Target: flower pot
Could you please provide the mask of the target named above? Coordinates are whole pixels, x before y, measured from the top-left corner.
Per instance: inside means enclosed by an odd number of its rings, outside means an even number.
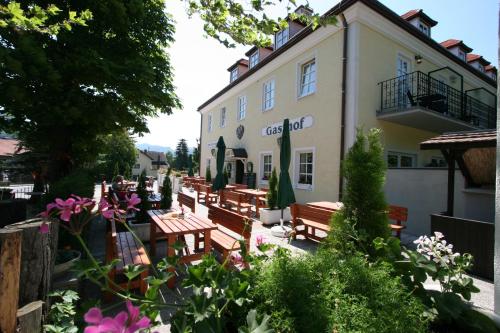
[[[74,263],[80,260],[81,256],[81,252],[76,250],[58,250],[57,256],[56,263],[54,267],[54,275],[56,275],[64,273],[71,269]],[[64,258],[63,262],[59,263],[57,263],[58,259],[62,256],[64,257],[68,257],[69,258]]]
[[[150,239],[150,229],[151,227],[149,222],[145,223],[136,223],[128,222],[129,227],[130,227],[137,237],[142,241],[149,241]]]
[[[280,223],[281,215],[281,210],[279,209],[271,210],[267,208],[260,210],[260,221],[261,221],[263,225],[271,225],[275,224]],[[287,208],[283,210],[283,215],[284,221],[290,221],[292,217],[291,216],[290,208],[288,206]]]

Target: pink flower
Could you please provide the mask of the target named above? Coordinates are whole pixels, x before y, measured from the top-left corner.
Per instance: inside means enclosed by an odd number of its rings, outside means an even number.
[[[53,209],[57,207],[58,206],[54,203],[48,203],[46,207],[46,211],[43,212],[38,215],[41,217],[46,218],[50,217],[50,215]]]
[[[103,317],[100,309],[95,307],[90,309],[84,316],[84,320],[90,325],[85,328],[84,333],[134,333],[144,329],[150,328],[151,323],[149,318],[145,317],[140,318],[139,307],[134,307],[130,301],[127,301],[126,305],[128,312],[123,311],[114,317]]]
[[[49,227],[47,223],[45,222],[43,222],[40,226],[39,231],[41,234],[45,234],[49,233]]]
[[[258,235],[256,238],[256,246],[258,247],[266,243],[267,243],[267,239],[262,235]]]
[[[236,253],[237,254],[232,254],[230,257],[230,262],[235,266],[244,266],[244,262],[242,256],[240,254]]]
[[[98,206],[98,210],[102,216],[106,219],[109,219],[113,218],[115,211],[112,209],[110,209],[114,207],[108,203],[105,198],[101,198],[101,199]]]
[[[70,221],[71,216],[73,213],[74,206],[76,201],[74,198],[69,198],[65,201],[59,198],[58,197],[55,201],[57,205],[57,207],[60,211],[60,216],[61,220],[68,222]]]
[[[127,206],[127,210],[134,210],[139,211],[139,209],[135,207],[135,206],[141,202],[141,200],[138,196],[136,193],[132,194],[130,198],[127,196],[126,195]]]

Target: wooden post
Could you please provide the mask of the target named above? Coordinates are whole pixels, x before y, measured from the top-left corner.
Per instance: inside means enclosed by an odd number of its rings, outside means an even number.
[[[447,209],[446,216],[453,216],[454,212],[454,201],[455,169],[455,154],[453,150],[448,151],[443,149],[442,153],[446,160],[448,165],[448,178]]]
[[[48,304],[48,294],[51,288],[51,282],[57,249],[58,231],[58,222],[45,221],[49,224],[49,233],[45,234],[40,233],[40,226],[44,221],[41,219],[33,219],[9,225],[5,228],[12,230],[20,230],[22,234],[21,271],[19,279],[21,287],[19,291],[19,308],[29,303],[40,300]]]
[[[16,331],[17,322],[16,315],[18,305],[19,291],[19,281],[21,261],[21,253],[22,233],[18,230],[12,230],[0,229],[0,332],[7,333],[12,333]]]
[[[17,311],[18,327],[18,333],[25,333],[42,332],[42,313],[43,301],[37,301],[28,304]]]

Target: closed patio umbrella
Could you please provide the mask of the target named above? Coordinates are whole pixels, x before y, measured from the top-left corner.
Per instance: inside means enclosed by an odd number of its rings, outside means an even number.
[[[291,204],[296,202],[290,176],[288,171],[291,159],[291,147],[290,140],[289,119],[285,119],[283,125],[283,131],[280,148],[280,171],[278,188],[277,199],[277,205],[281,210],[280,226],[272,227],[272,233],[277,236],[286,237],[290,229],[283,226],[283,211]]]
[[[224,189],[226,185],[223,172],[225,156],[225,151],[226,147],[222,136],[220,136],[216,146],[217,146],[217,150],[216,165],[217,173],[215,178],[212,184],[212,191],[217,191],[221,189]]]

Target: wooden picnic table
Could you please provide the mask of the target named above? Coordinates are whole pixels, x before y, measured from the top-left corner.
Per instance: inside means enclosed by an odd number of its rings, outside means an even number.
[[[256,189],[235,189],[236,192],[242,193],[250,197],[251,197],[255,198],[256,216],[257,217],[261,216],[260,215],[260,202],[259,198],[266,197],[267,193],[268,192],[258,190]]]
[[[333,211],[337,211],[341,209],[342,207],[342,203],[340,202],[336,202],[323,201],[319,202],[316,202],[306,203],[307,206],[324,209]]]
[[[201,259],[203,255],[210,253],[211,249],[211,231],[217,229],[217,226],[207,219],[192,213],[186,214],[182,217],[177,215],[171,211],[163,210],[149,210],[148,213],[151,218],[150,243],[150,252],[153,257],[156,253],[156,241],[157,237],[163,237],[167,239],[167,256],[171,257],[175,256],[175,249],[172,247],[177,240],[184,240],[184,235],[192,234],[197,238],[203,234],[204,244],[203,252],[199,252],[199,243],[195,241],[195,247],[193,253],[188,250],[185,255],[180,257],[179,263],[187,263]],[[173,288],[175,284],[175,275],[167,283],[169,288]],[[174,268],[170,268],[169,271],[174,272]]]

